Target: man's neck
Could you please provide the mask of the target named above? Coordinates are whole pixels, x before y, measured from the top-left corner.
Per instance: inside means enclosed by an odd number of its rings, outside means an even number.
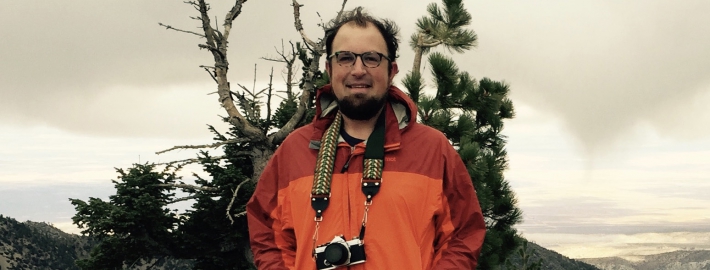
[[[384,111],[383,109],[371,119],[365,120],[355,120],[351,119],[344,115],[343,116],[343,127],[345,131],[351,136],[358,139],[367,140],[374,129],[375,125],[380,114]]]

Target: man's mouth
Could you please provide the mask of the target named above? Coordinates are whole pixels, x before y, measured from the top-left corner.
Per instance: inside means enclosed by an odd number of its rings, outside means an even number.
[[[373,87],[369,84],[347,84],[346,87],[353,89],[361,89]]]

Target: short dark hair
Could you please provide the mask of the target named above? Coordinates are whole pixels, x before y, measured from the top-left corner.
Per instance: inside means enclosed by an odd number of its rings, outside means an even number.
[[[332,45],[334,38],[341,27],[346,24],[353,22],[360,27],[367,27],[368,23],[372,23],[379,31],[382,35],[387,46],[387,55],[393,62],[398,57],[397,54],[399,40],[397,38],[399,30],[395,23],[393,21],[385,19],[377,19],[364,12],[362,7],[357,7],[350,11],[343,12],[339,17],[332,20],[329,24],[325,32],[326,50],[326,58],[332,54]]]

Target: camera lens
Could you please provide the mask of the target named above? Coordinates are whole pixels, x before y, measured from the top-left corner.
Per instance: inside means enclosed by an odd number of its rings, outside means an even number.
[[[349,251],[347,247],[342,244],[338,243],[332,243],[326,247],[324,251],[325,255],[325,259],[333,265],[341,265],[347,262],[349,255]]]

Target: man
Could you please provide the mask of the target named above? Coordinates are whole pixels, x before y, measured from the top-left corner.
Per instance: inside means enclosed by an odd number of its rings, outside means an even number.
[[[471,180],[461,159],[441,132],[416,122],[416,107],[409,97],[391,84],[398,69],[395,61],[398,44],[396,27],[391,21],[374,19],[357,8],[344,14],[326,33],[326,67],[331,83],[318,90],[316,116],[312,123],[294,131],[277,150],[265,169],[247,208],[251,245],[256,265],[260,269],[475,269],[485,234],[485,225]]]

